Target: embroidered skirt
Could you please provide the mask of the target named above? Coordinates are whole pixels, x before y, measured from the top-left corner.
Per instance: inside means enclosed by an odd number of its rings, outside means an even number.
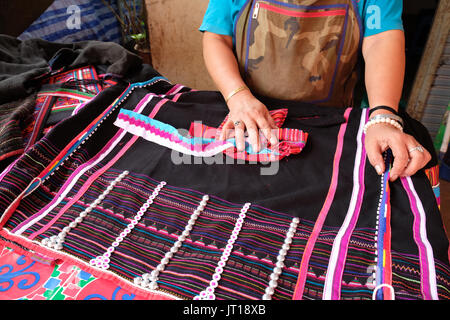
[[[127,110],[177,129],[183,135],[195,121],[217,129],[227,115],[226,106],[218,92],[195,91],[181,85],[172,85],[162,76],[130,85],[119,84],[106,89],[74,115],[56,126],[0,175],[0,245],[0,268],[3,256],[16,261],[16,266],[38,263],[77,274],[72,286],[59,291],[59,297],[77,299],[98,296],[110,287],[108,298],[171,299],[450,299],[449,245],[433,190],[425,172],[389,183],[389,170],[379,177],[366,158],[363,128],[368,116],[366,110],[327,108],[282,101],[262,100],[271,110],[287,108],[288,112],[283,126],[307,133],[308,138],[301,151],[276,161],[262,163],[236,159],[223,153],[202,157],[179,152],[177,142],[161,131],[158,139],[144,139],[145,131],[140,134],[116,123],[121,110]],[[414,134],[424,146],[429,145],[428,137],[414,120],[407,118],[405,130]],[[45,290],[31,290],[31,283],[27,298],[45,297]],[[14,279],[12,266],[2,277]],[[385,153],[387,168],[392,161],[391,154]],[[20,285],[12,280],[11,290]]]

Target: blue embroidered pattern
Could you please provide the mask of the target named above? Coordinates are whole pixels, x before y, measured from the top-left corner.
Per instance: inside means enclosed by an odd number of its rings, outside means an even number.
[[[38,283],[40,279],[40,275],[35,272],[25,272],[29,269],[36,263],[33,261],[27,266],[22,269],[13,272],[14,266],[7,264],[0,266],[0,291],[6,291],[10,289],[14,286],[16,280],[20,277],[27,277],[19,281],[17,285],[18,288],[24,290],[29,289]],[[17,265],[24,265],[27,263],[27,259],[22,255],[16,261]],[[31,276],[35,280],[32,280],[26,276]],[[5,273],[1,272],[6,269]]]

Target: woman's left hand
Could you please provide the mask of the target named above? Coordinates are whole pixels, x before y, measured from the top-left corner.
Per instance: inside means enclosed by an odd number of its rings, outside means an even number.
[[[381,123],[368,127],[365,139],[365,147],[369,161],[375,168],[378,174],[384,173],[385,169],[384,161],[382,153],[389,148],[391,149],[394,157],[393,167],[390,172],[390,181],[395,181],[398,177],[411,176],[426,165],[431,159],[430,153],[418,143],[414,137],[404,133],[391,125],[383,123]]]

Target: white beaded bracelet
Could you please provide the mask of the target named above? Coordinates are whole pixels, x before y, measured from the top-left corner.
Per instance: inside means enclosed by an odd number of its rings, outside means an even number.
[[[373,125],[375,124],[384,123],[389,124],[395,127],[401,131],[403,131],[402,121],[400,117],[394,115],[388,114],[379,114],[374,117],[367,122],[363,129],[365,135],[366,133],[368,128]]]

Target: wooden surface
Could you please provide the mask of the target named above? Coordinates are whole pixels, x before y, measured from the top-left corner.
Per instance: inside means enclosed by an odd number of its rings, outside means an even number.
[[[205,67],[202,52],[202,33],[198,31],[209,2],[208,0],[145,0],[147,10],[149,33],[151,45],[152,63],[154,68],[173,83],[179,83],[198,90],[217,90]]]

